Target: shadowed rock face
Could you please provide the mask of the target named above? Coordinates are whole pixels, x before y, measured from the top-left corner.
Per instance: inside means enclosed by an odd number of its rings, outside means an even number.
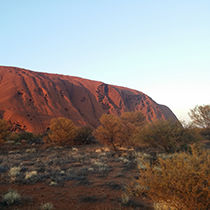
[[[176,117],[168,107],[158,104],[145,94],[141,92],[127,88],[110,85],[101,82],[84,79],[76,77],[53,74],[41,73],[13,67],[8,67],[0,66],[0,117],[11,121],[16,129],[25,129],[25,130],[37,133],[45,131],[49,125],[50,119],[57,117],[64,117],[69,118],[74,121],[76,125],[89,125],[95,127],[99,124],[99,119],[103,113],[109,113],[119,115],[123,112],[140,110],[146,117],[149,122],[158,119],[170,119],[176,121]]]

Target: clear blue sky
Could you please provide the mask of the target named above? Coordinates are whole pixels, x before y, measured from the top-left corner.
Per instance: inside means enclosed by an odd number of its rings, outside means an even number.
[[[157,102],[169,106],[179,119],[187,119],[188,111],[196,105],[209,104],[210,100],[210,0],[205,0],[0,0],[0,65],[16,66],[37,71],[72,75],[136,89],[146,93]]]

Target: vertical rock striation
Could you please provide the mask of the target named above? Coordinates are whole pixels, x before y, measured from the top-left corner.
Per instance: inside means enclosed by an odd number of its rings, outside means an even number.
[[[139,91],[107,84],[101,82],[88,80],[76,77],[36,72],[31,71],[14,67],[10,67],[0,66],[0,114],[1,118],[11,121],[16,129],[23,129],[37,133],[45,131],[49,125],[49,123],[52,118],[61,116],[69,118],[74,121],[77,125],[89,125],[95,127],[99,124],[99,119],[103,113],[109,113],[119,115],[123,112],[140,110],[143,113],[148,121],[152,121],[158,119],[172,120],[177,121],[176,117],[168,107],[160,105],[153,101],[150,97]]]

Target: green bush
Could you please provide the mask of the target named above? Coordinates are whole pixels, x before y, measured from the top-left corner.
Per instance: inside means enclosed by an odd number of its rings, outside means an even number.
[[[172,122],[170,121],[156,121],[156,122],[145,125],[142,129],[140,129],[133,140],[135,145],[140,146],[144,146],[157,149],[160,151],[165,152],[174,152],[178,150],[183,149],[189,144],[197,141],[201,138],[200,137],[193,129],[187,128],[182,127],[181,124]]]

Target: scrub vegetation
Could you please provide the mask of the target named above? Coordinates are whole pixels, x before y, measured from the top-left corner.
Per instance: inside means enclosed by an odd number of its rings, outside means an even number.
[[[190,210],[205,209],[209,209],[210,189],[209,190],[210,162],[210,158],[208,153],[204,150],[199,149],[192,145],[190,152],[175,153],[169,158],[165,158],[159,157],[156,162],[152,165],[146,162],[143,162],[144,166],[144,169],[140,169],[140,175],[130,192],[132,192],[137,196],[146,196],[154,202],[154,204],[161,206],[167,206],[167,209],[185,209]]]
[[[185,127],[178,122],[166,121],[147,122],[142,112],[126,112],[119,116],[105,114],[101,117],[99,126],[94,129],[90,127],[78,127],[69,119],[63,117],[52,119],[46,133],[38,135],[24,131],[18,132],[13,131],[10,123],[4,120],[0,120],[0,150],[0,185],[8,187],[0,190],[0,208],[5,209],[11,205],[25,206],[33,210],[33,198],[27,200],[14,190],[8,190],[10,186],[25,186],[33,184],[34,186],[44,182],[50,189],[54,187],[62,187],[71,182],[70,186],[74,183],[74,188],[83,186],[83,190],[87,190],[88,195],[77,197],[82,206],[86,203],[92,204],[91,209],[97,204],[96,209],[102,207],[98,204],[110,203],[114,209],[162,209],[209,209],[209,188],[210,158],[209,153],[210,105],[196,106],[190,111],[191,123]],[[44,209],[56,209],[57,204],[50,200],[41,199],[35,208]],[[89,187],[95,188],[115,193],[115,199],[108,199],[106,195],[89,194]],[[73,208],[76,197],[75,196],[69,205]],[[98,185],[100,179],[100,187]]]

